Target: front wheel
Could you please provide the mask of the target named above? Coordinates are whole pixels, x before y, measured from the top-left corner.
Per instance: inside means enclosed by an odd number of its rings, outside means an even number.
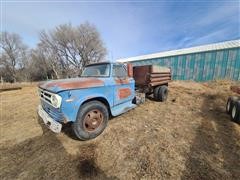
[[[102,133],[106,127],[108,122],[109,116],[108,110],[106,106],[102,103],[98,101],[91,101],[82,105],[79,110],[77,119],[73,124],[73,130],[75,134],[79,139],[83,140],[87,140],[92,139],[96,137]]]

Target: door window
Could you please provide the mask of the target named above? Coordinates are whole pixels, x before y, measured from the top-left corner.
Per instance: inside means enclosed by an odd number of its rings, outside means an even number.
[[[126,78],[127,76],[127,72],[125,68],[121,65],[113,65],[113,77]]]

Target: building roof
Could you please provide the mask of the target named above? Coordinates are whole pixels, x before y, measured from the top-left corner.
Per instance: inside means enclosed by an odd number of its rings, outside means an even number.
[[[127,62],[144,60],[149,59],[159,58],[172,56],[188,54],[194,53],[205,52],[209,51],[225,49],[234,48],[240,47],[240,39],[236,39],[238,40],[234,40],[217,43],[205,45],[188,48],[181,49],[168,51],[161,52],[157,53],[138,56],[128,58],[118,59],[117,62]]]

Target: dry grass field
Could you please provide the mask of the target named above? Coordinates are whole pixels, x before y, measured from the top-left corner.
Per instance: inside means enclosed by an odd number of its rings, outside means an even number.
[[[20,90],[0,92],[0,179],[105,179],[204,179],[239,179],[240,175],[240,126],[230,121],[229,117],[225,112],[225,104],[228,96],[234,94],[228,89],[233,82],[222,81],[207,83],[181,82],[171,82],[168,102],[161,103],[150,100],[129,112],[110,120],[108,126],[102,135],[93,140],[87,141],[77,141],[69,126],[65,126],[62,133],[54,134],[43,125],[36,113],[36,109],[39,102],[36,87],[24,87]]]

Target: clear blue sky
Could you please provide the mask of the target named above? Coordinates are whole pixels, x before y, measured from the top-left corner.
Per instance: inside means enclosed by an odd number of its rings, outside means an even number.
[[[219,0],[211,1],[202,0],[188,1],[175,0],[152,2],[128,1],[108,2],[104,1],[100,2],[82,2],[78,1],[64,2],[51,2],[51,0],[43,2],[30,2],[24,1],[20,2],[14,1],[1,1],[1,31],[6,31],[18,33],[29,47],[35,47],[38,41],[38,35],[41,30],[49,30],[60,24],[67,23],[74,25],[78,25],[86,21],[95,24],[100,33],[109,53],[108,60],[140,55],[174,49],[189,47],[197,45],[236,39],[240,38],[240,1],[223,1]]]

